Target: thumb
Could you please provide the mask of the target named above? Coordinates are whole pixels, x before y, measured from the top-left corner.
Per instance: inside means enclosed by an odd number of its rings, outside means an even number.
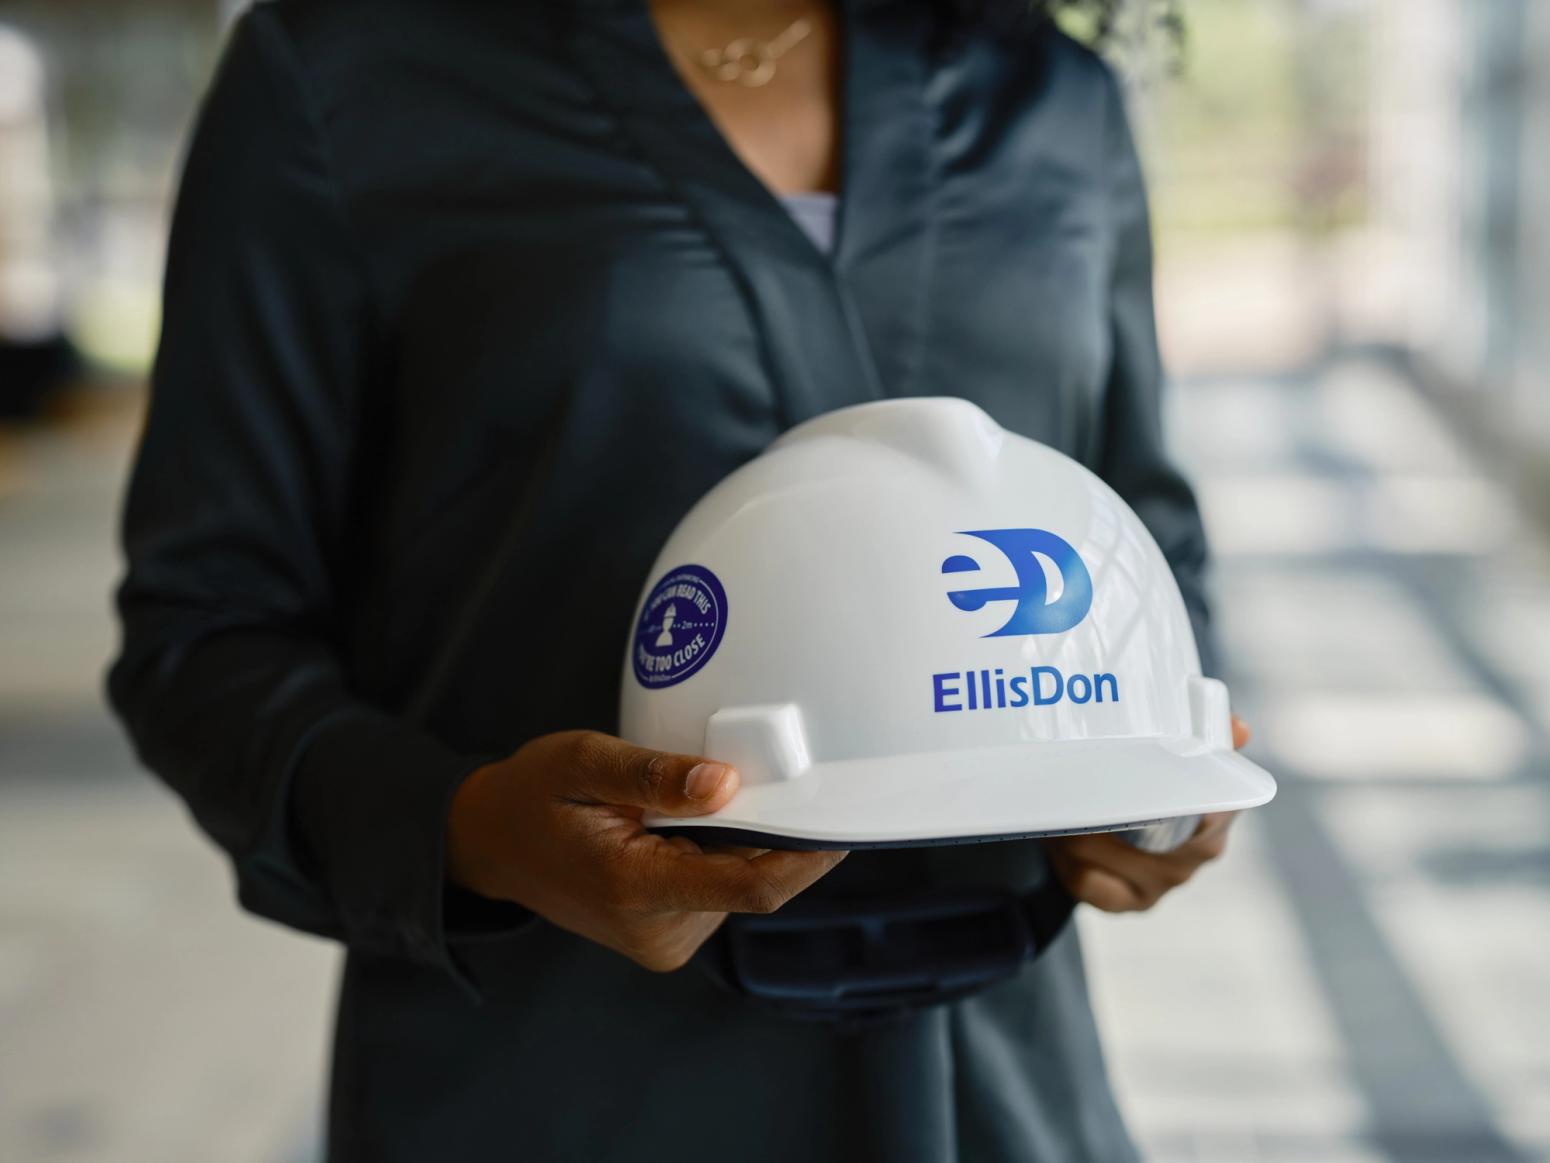
[[[597,733],[584,733],[576,743],[569,768],[570,782],[579,797],[593,802],[651,810],[674,816],[698,816],[718,810],[731,798],[740,783],[737,771],[729,765],[694,757],[641,748],[614,737]]]

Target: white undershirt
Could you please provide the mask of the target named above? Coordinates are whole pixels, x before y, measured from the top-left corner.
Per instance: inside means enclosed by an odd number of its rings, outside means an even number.
[[[825,192],[806,192],[781,196],[781,200],[795,221],[812,240],[817,249],[826,254],[831,252],[833,247],[838,206],[838,195]]]

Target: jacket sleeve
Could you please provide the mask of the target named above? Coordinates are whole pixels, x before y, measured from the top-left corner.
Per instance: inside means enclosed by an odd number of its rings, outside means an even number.
[[[1167,453],[1162,427],[1161,406],[1163,379],[1153,305],[1153,263],[1147,195],[1121,92],[1111,72],[1104,70],[1107,91],[1105,149],[1114,245],[1110,298],[1111,364],[1106,394],[1099,472],[1133,508],[1159,543],[1178,581],[1192,622],[1206,675],[1216,673],[1219,654],[1211,622],[1206,581],[1208,547],[1199,509],[1190,485]]]
[[[167,267],[164,317],[149,414],[133,473],[122,527],[128,570],[118,594],[123,646],[108,678],[109,695],[144,761],[187,801],[200,825],[231,855],[244,907],[297,928],[454,970],[443,926],[443,843],[450,796],[479,761],[354,697],[338,652],[342,573],[350,548],[351,500],[363,396],[369,389],[376,328],[363,265],[330,170],[325,136],[282,26],[262,7],[239,23],[196,127],[175,212]]]

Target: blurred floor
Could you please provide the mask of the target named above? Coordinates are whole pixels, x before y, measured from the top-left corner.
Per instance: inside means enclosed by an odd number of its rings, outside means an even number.
[[[1277,380],[1223,379],[1193,382],[1175,393],[1175,441],[1197,480],[1218,552],[1217,593],[1236,706],[1258,733],[1251,750],[1282,779],[1279,799],[1241,822],[1229,859],[1145,918],[1086,917],[1097,991],[1117,1082],[1150,1157],[1159,1160],[1433,1160],[1465,1163],[1550,1157],[1550,544],[1445,430],[1412,387],[1380,361],[1348,360]]]
[[[335,959],[333,949],[238,914],[225,866],[198,837],[174,798],[140,773],[100,701],[98,684],[114,638],[105,601],[117,568],[112,524],[137,416],[127,393],[66,423],[0,440],[0,1101],[0,1159],[10,1163],[288,1163],[312,1158]]]
[[[1438,424],[1411,388],[1379,363],[1342,362],[1291,378],[1199,380],[1175,393],[1177,441],[1197,475],[1221,557],[1218,587],[1238,706],[1257,728],[1256,754],[1283,778],[1281,798],[1239,825],[1230,860],[1144,918],[1084,917],[1095,990],[1121,1096],[1150,1158],[1167,1161],[1550,1160],[1550,547]],[[0,1101],[0,1160],[271,1163],[312,1157],[335,952],[237,914],[225,872],[168,794],[140,775],[100,709],[97,680],[112,643],[105,593],[114,571],[110,524],[134,420],[123,406],[0,445]]]

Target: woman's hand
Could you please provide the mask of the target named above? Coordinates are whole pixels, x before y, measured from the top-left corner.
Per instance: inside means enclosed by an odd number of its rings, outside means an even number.
[[[455,795],[448,825],[448,874],[453,882],[488,897],[514,901],[559,926],[622,953],[649,970],[679,969],[731,912],[770,913],[830,871],[846,853],[737,850],[706,852],[688,838],[665,839],[647,831],[640,821],[647,808],[678,816],[703,816],[725,805],[739,786],[734,768],[696,758],[645,750],[600,733],[577,731],[540,736],[506,759],[475,770]]]
[[[1156,854],[1144,852],[1112,834],[1093,834],[1054,838],[1045,842],[1056,874],[1074,898],[1108,912],[1147,911],[1167,893],[1187,882],[1202,865],[1223,855],[1234,812],[1206,814],[1189,840],[1170,852]],[[1250,739],[1249,727],[1235,715],[1233,719],[1234,746],[1241,749]]]

